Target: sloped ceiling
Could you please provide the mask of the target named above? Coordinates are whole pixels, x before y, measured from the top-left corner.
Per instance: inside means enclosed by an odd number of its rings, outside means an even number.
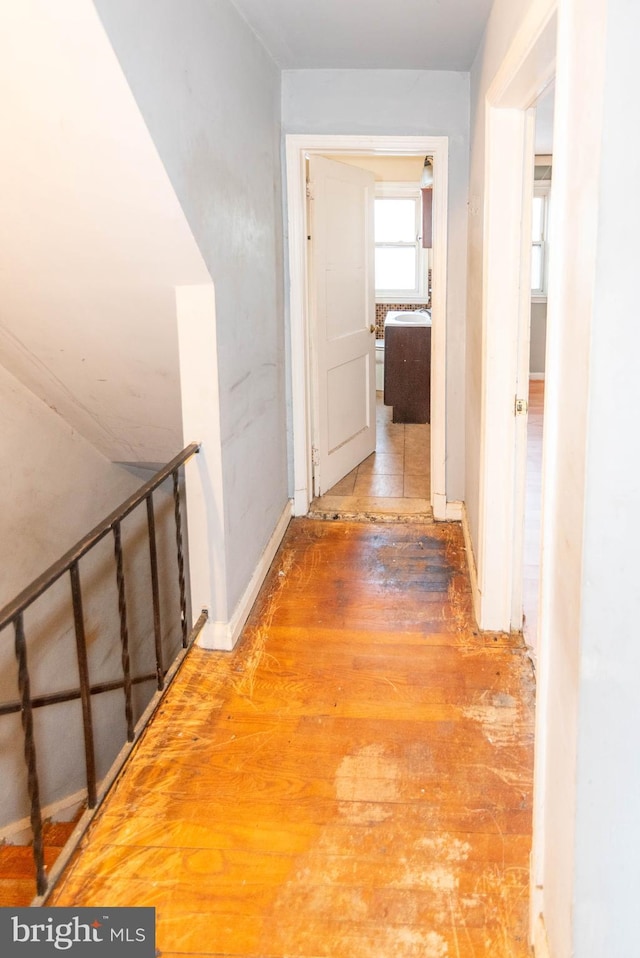
[[[180,451],[182,439],[175,286],[210,282],[210,278],[144,122],[92,4],[77,0],[58,5],[42,0],[3,4],[0,16],[0,86],[11,94],[0,98],[0,123],[6,145],[0,188],[0,362],[110,460],[164,462]]]
[[[493,0],[357,0],[232,0],[279,66],[284,69],[410,69],[468,71],[479,45]]]
[[[549,88],[536,104],[536,115],[535,148],[536,154],[553,154],[553,132],[555,97],[555,84],[552,84]]]

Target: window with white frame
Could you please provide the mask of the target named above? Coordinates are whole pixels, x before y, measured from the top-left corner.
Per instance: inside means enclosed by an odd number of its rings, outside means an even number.
[[[547,296],[549,203],[550,197],[550,182],[535,182],[532,215],[531,283],[531,296],[534,301],[545,301]]]
[[[426,298],[426,272],[424,254],[421,243],[422,217],[422,207],[419,187],[409,184],[396,184],[386,183],[376,185],[374,213],[375,259],[375,276],[376,298],[393,302],[412,301]]]

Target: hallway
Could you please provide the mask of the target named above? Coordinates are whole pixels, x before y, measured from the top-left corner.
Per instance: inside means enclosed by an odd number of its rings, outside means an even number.
[[[155,905],[157,912],[157,945],[163,955],[334,958],[516,958],[526,957],[533,735],[533,678],[521,637],[475,631],[461,530],[457,525],[348,522],[293,520],[237,649],[231,655],[194,649],[54,896],[52,905]]]

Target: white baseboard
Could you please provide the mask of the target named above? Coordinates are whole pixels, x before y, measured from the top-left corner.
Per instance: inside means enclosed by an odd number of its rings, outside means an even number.
[[[446,504],[446,517],[447,521],[461,521],[463,516],[464,503],[461,501],[448,501]]]
[[[532,380],[540,381],[544,381],[545,377],[545,373],[544,372],[534,373],[530,372],[529,375],[529,379]]]
[[[310,503],[309,497],[306,489],[304,490],[297,490],[294,494],[292,514],[298,517],[306,515],[309,509]]]
[[[462,504],[462,517],[461,517],[463,533],[472,593],[473,604],[476,621],[480,622],[481,597],[479,588],[476,564],[472,541],[470,532],[466,507],[464,501]]]
[[[275,529],[260,558],[249,583],[231,616],[228,621],[213,621],[202,634],[197,644],[203,648],[222,651],[231,651],[237,642],[246,621],[288,526],[292,513],[292,503],[289,499],[278,521]]]
[[[436,521],[446,521],[447,517],[447,505],[446,496],[441,493],[434,493],[432,496],[432,502],[433,516]]]
[[[535,958],[551,958],[544,920],[543,916],[540,914],[534,926],[533,933],[533,945]]]
[[[45,806],[41,810],[43,820],[51,819],[59,822],[71,821],[78,810],[87,799],[87,789],[83,789]],[[29,844],[32,840],[30,817],[25,818],[6,825],[0,828],[0,842],[5,841],[10,844]]]

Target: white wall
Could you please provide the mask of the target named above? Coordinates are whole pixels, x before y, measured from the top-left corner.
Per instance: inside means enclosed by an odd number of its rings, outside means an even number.
[[[640,837],[637,815],[640,774],[634,751],[640,728],[636,689],[640,658],[633,628],[640,610],[640,593],[637,587],[638,485],[635,464],[640,459],[634,415],[639,335],[637,320],[637,214],[633,200],[638,176],[638,132],[627,109],[637,90],[633,43],[640,17],[625,0],[596,0],[586,17],[580,0],[560,0],[558,7],[556,114],[554,141],[554,219],[551,246],[543,475],[543,534],[537,714],[533,895],[534,919],[542,914],[547,937],[537,953],[554,958],[632,957],[637,953],[636,907]],[[467,503],[475,537],[477,524],[479,411],[482,329],[485,93],[520,22],[533,4],[495,1],[485,41],[472,70],[472,132],[468,332]]]
[[[432,71],[362,70],[296,70],[282,72],[282,113],[283,133],[410,135],[445,135],[449,137],[449,203],[447,325],[447,493],[448,499],[462,499],[464,486],[464,333],[466,293],[466,238],[469,110],[468,74]]]
[[[637,543],[640,531],[637,464],[640,458],[636,411],[639,329],[637,319],[637,193],[640,135],[628,108],[638,95],[635,40],[640,24],[638,8],[621,0],[600,0],[590,5],[588,19],[579,0],[562,0],[559,10],[556,137],[554,147],[555,255],[549,301],[549,340],[547,383],[554,383],[550,398],[556,411],[548,444],[549,488],[545,522],[550,562],[542,586],[547,591],[545,640],[548,658],[543,741],[538,743],[545,759],[543,905],[551,956],[634,958],[637,952],[640,766],[636,757],[640,725],[637,690],[640,650],[635,634],[640,608]]]
[[[230,2],[223,0],[205,3],[200,0],[137,0],[96,0],[96,5],[215,284],[228,605],[232,610],[241,596],[287,500],[284,346],[282,294],[282,242],[280,145],[280,78],[278,69]]]
[[[174,286],[204,282],[210,279],[158,155],[90,0],[28,0],[0,5],[0,124],[6,145],[0,182],[0,302],[0,361],[113,461],[166,462],[182,448],[182,438]]]
[[[578,650],[583,487],[588,334],[583,317],[570,299],[559,306],[557,292],[550,288],[548,307],[552,343],[547,352],[545,403],[545,441],[542,586],[543,606],[540,616],[536,756],[536,782],[532,876],[532,915],[535,923],[543,913],[553,958],[568,958],[573,955],[571,925],[573,885]],[[469,271],[467,341],[467,455],[466,504],[473,546],[478,556],[481,453],[480,439],[482,400],[487,385],[482,382],[483,356],[484,250],[486,153],[486,94],[503,62],[510,45],[534,1],[495,0],[483,43],[471,71],[471,159],[469,221]],[[572,222],[573,209],[562,210],[564,184],[556,176],[564,167],[563,143],[555,144],[554,186],[555,222]],[[556,118],[567,117],[560,105],[561,82],[557,79]],[[550,279],[562,279],[564,271],[554,258]],[[553,255],[559,256],[558,237],[552,240]],[[584,115],[577,121],[588,127]],[[594,196],[588,188],[583,195]],[[569,241],[566,256],[571,256]]]

